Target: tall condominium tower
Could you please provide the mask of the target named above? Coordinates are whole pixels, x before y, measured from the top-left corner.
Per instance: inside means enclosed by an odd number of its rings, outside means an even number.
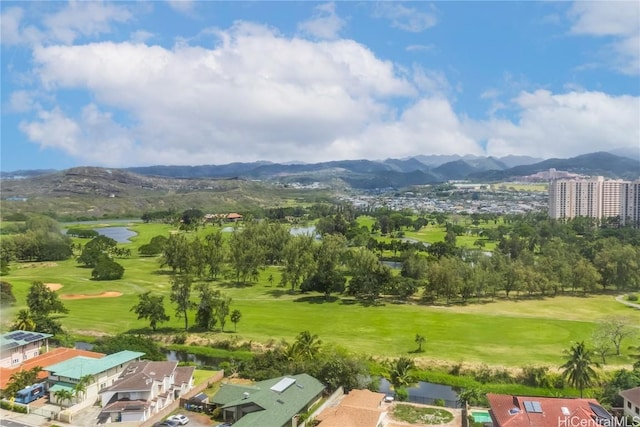
[[[637,228],[640,227],[640,179],[632,182],[626,182],[621,184],[620,197],[620,211],[621,223],[624,225],[629,225]]]
[[[581,216],[599,219],[606,218],[620,217],[621,223],[637,226],[640,220],[639,208],[640,202],[640,181],[605,180],[602,176],[590,179],[551,179],[549,186],[549,217],[556,219],[569,219]]]

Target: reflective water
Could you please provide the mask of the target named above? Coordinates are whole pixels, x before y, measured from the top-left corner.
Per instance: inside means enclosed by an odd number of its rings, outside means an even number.
[[[94,228],[95,231],[104,236],[114,239],[118,243],[130,243],[130,238],[138,234],[125,227],[100,227],[98,228]]]

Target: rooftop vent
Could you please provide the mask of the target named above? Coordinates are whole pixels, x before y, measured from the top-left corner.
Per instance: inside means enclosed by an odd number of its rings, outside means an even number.
[[[243,392],[243,399],[245,399],[249,398],[250,394],[247,392]]]
[[[516,407],[513,407],[508,411],[510,415],[514,415],[520,413],[520,409]]]
[[[561,406],[561,411],[563,415],[568,416],[570,415],[570,412],[568,408],[563,406],[562,408]]]

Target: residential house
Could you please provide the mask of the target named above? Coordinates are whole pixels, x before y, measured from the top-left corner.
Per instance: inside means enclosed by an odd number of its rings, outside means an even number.
[[[351,390],[337,405],[328,407],[321,412],[316,418],[319,422],[318,427],[342,427],[346,426],[355,427],[376,427],[381,425],[386,413],[383,406],[383,401],[385,397],[384,393],[373,392],[368,390]]]
[[[618,394],[623,398],[623,402],[624,414],[632,418],[640,421],[640,387],[635,387],[635,388],[624,390]]]
[[[226,220],[232,222],[237,222],[242,220],[243,218],[244,217],[240,214],[236,213],[230,213],[226,215]]]
[[[18,330],[0,335],[0,367],[7,368],[17,366],[28,360],[48,351],[48,338],[53,336],[50,334]]]
[[[568,398],[537,397],[504,395],[500,394],[486,394],[491,409],[489,411],[494,427],[600,427],[612,427],[615,420],[612,415],[605,410],[596,399]]]
[[[92,405],[98,397],[99,391],[113,384],[130,362],[140,359],[145,353],[126,350],[97,359],[89,357],[79,356],[73,358],[46,368],[49,374],[48,380],[50,401],[55,404],[66,406],[71,404],[78,405],[77,409]],[[69,402],[60,402],[56,393],[60,390],[66,390],[74,394],[73,400]],[[77,384],[84,378],[89,378],[89,382],[82,393],[76,393]]]
[[[47,367],[54,365],[79,356],[98,359],[104,357],[104,354],[90,351],[60,347],[51,350],[45,353],[30,359],[20,365],[9,368],[0,367],[0,389],[4,389],[7,385],[12,375],[16,372],[23,370],[29,370],[38,367],[42,368],[38,375],[38,380],[45,380],[48,376]]]
[[[100,391],[101,402],[103,408],[99,417],[100,422],[144,422],[193,388],[193,377],[194,367],[178,367],[176,361],[143,361],[131,362],[112,385]]]
[[[219,391],[209,400],[222,409],[223,420],[228,423],[232,423],[234,427],[251,427],[258,426],[281,427],[296,427],[298,423],[298,415],[307,412],[313,404],[319,401],[324,390],[324,386],[316,379],[306,374],[286,376],[258,382],[250,385],[223,384]]]

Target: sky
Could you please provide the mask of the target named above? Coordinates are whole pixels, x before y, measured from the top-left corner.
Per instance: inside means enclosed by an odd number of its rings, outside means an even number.
[[[404,158],[416,155],[467,154],[486,156],[524,155],[542,158],[569,157],[591,152],[640,147],[640,1],[593,1],[434,1],[394,2],[361,1],[311,2],[259,1],[35,2],[1,1],[1,170],[64,169],[76,166],[126,167],[156,165],[204,165],[259,161],[312,163],[331,160]]]

